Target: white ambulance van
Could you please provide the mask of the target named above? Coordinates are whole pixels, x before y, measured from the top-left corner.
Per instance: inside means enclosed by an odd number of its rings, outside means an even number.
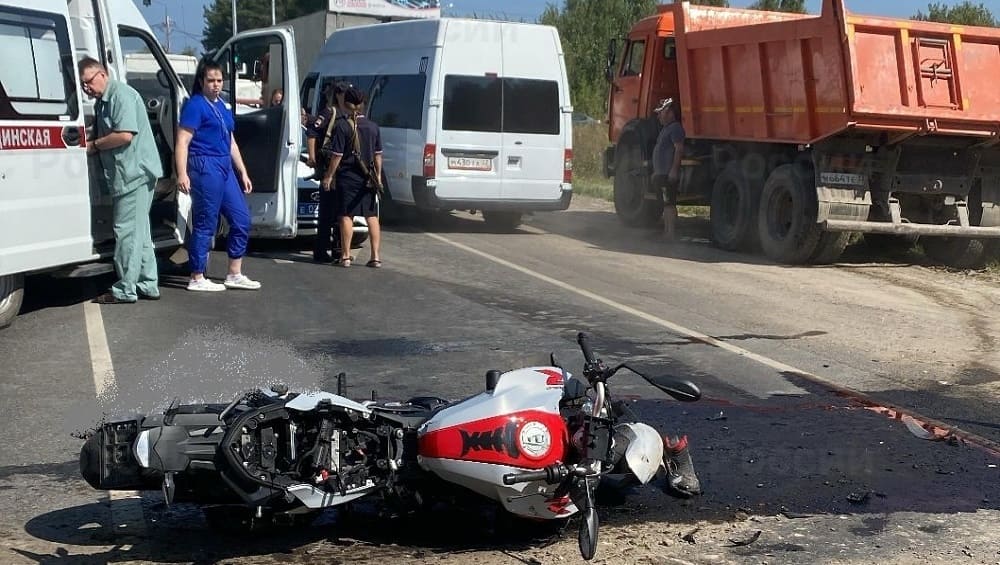
[[[557,30],[547,25],[444,18],[386,23],[342,29],[331,35],[304,82],[302,91],[315,93],[303,103],[315,110],[325,84],[343,79],[368,92],[367,116],[380,126],[384,150],[384,166],[389,196],[382,208],[408,204],[422,209],[482,211],[486,222],[499,229],[515,229],[525,212],[567,209],[572,193],[572,109],[563,51]]]
[[[0,126],[0,328],[9,325],[20,310],[26,274],[58,270],[77,275],[105,272],[114,248],[111,200],[96,157],[88,157],[85,148],[93,120],[94,101],[80,91],[76,62],[85,56],[95,57],[107,67],[111,77],[131,84],[143,96],[166,174],[158,183],[150,215],[154,245],[160,253],[173,252],[182,242],[189,228],[190,200],[176,189],[173,150],[179,110],[188,93],[133,0],[0,0]],[[280,28],[238,34],[213,55],[227,70],[247,62],[268,61],[263,77],[266,94],[278,88],[284,88],[286,104],[236,115],[236,134],[255,189],[248,199],[253,224],[251,236],[287,238],[296,237],[296,191],[300,138],[298,81],[292,32]],[[130,54],[148,53],[142,69],[131,74],[126,63]],[[235,74],[228,73],[230,91],[235,90]]]

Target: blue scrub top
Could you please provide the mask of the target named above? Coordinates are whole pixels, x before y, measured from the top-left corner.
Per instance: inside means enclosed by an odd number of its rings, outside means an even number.
[[[230,155],[231,134],[235,126],[232,114],[220,98],[213,103],[201,94],[194,94],[182,106],[179,122],[180,126],[195,131],[189,147],[189,156],[202,157],[222,157]]]

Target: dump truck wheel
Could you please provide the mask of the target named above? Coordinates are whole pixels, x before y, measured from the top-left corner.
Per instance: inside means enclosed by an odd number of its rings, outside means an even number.
[[[983,240],[958,238],[938,237],[921,238],[921,245],[926,256],[934,262],[958,269],[978,269],[984,267],[989,255],[988,250],[990,246]]]
[[[817,221],[818,206],[815,190],[810,184],[808,175],[792,165],[783,165],[773,171],[765,184],[761,198],[758,219],[758,234],[763,251],[770,258],[781,263],[798,264],[804,263],[813,257],[821,238],[822,232]]]
[[[731,251],[752,249],[757,243],[757,217],[760,199],[760,185],[747,179],[738,161],[731,162],[716,179],[713,186],[710,213],[710,220],[713,240],[718,247]]]
[[[7,327],[12,323],[18,314],[23,300],[24,282],[24,276],[21,274],[8,275],[0,276],[0,329]]]
[[[998,241],[991,239],[945,238],[938,237],[921,238],[921,245],[926,256],[935,262],[957,269],[979,269],[996,256],[998,249]],[[969,202],[970,224],[975,226],[992,227],[1000,227],[1000,207],[991,207],[985,210],[982,206],[982,194],[981,189],[976,187],[970,195]]]
[[[850,241],[851,233],[847,232],[823,232],[813,254],[808,261],[810,264],[829,264],[834,262],[840,257]]]
[[[634,138],[629,138],[622,142],[616,150],[616,161],[614,183],[614,200],[616,212],[622,223],[630,227],[646,228],[655,226],[662,215],[663,205],[662,199],[646,198],[650,179],[643,164],[642,150]]]

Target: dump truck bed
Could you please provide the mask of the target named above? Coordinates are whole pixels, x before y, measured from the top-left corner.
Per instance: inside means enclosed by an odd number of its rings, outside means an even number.
[[[696,138],[812,144],[851,129],[882,131],[901,136],[927,134],[993,137],[1000,135],[1000,90],[995,83],[1000,77],[1000,30],[847,14],[842,0],[824,0],[822,15],[784,14],[683,4],[665,5],[660,18],[673,18],[685,126],[690,136]]]

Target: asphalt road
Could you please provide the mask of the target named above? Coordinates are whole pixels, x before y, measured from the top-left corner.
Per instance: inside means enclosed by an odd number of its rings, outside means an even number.
[[[244,270],[265,285],[261,292],[187,293],[182,273],[162,274],[163,300],[127,306],[89,305],[109,280],[32,280],[23,315],[0,335],[0,429],[5,430],[0,463],[0,563],[224,563],[414,561],[505,563],[574,561],[575,542],[512,541],[458,516],[441,516],[443,528],[385,529],[376,522],[341,523],[338,516],[297,531],[252,538],[218,537],[192,507],[165,508],[157,492],[132,500],[93,491],[79,477],[76,460],[81,442],[72,436],[101,417],[160,409],[173,401],[227,401],[244,389],[281,382],[294,389],[333,388],[336,373],[347,372],[350,397],[400,399],[423,393],[458,399],[482,390],[485,371],[546,363],[551,352],[572,371],[581,367],[575,332],[588,331],[599,354],[609,361],[628,360],[649,373],[679,375],[701,384],[706,398],[696,405],[679,405],[636,377],[622,377],[614,391],[632,397],[641,416],[664,432],[689,434],[707,494],[694,502],[676,503],[651,487],[637,492],[626,505],[601,512],[609,527],[598,555],[609,562],[751,562],[755,563],[1000,562],[998,453],[988,451],[1000,434],[992,320],[975,314],[993,299],[988,286],[954,281],[903,262],[875,265],[859,260],[834,268],[789,268],[711,249],[702,238],[703,222],[686,221],[684,242],[672,245],[620,227],[604,205],[580,199],[569,212],[537,216],[515,234],[494,234],[469,215],[394,226],[385,234],[384,269],[366,269],[367,249],[357,250],[361,261],[348,269],[313,264],[296,242],[256,244]],[[897,416],[878,406],[897,406],[968,432],[986,445],[918,439]],[[729,547],[728,539],[759,530],[762,537],[746,547]],[[216,254],[210,274],[223,274],[225,255]],[[695,545],[677,540],[698,527]]]

